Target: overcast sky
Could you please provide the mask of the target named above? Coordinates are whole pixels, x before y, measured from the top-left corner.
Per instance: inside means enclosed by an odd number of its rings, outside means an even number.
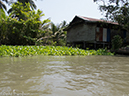
[[[68,22],[66,23],[68,23],[73,19],[75,15],[78,15],[88,17],[99,19],[103,17],[98,9],[98,5],[93,2],[93,0],[38,0],[36,1],[34,0],[36,4],[38,9],[42,10],[45,15],[43,18],[43,19],[50,18],[52,22],[54,22],[56,24],[60,23],[64,20]]]

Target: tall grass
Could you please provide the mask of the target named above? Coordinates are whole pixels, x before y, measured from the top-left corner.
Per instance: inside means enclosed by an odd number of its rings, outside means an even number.
[[[80,55],[84,56],[93,55],[114,55],[113,53],[109,52],[105,49],[93,50],[85,50],[77,48],[68,47],[64,46],[63,47],[59,46],[9,46],[4,45],[0,46],[0,56],[10,56],[14,57],[25,56],[42,55],[47,56],[49,55],[54,56],[65,56]]]

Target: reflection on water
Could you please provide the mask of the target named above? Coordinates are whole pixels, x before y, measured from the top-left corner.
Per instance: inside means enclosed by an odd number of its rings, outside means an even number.
[[[24,57],[16,58],[8,57],[0,58],[0,96],[53,96],[129,96],[129,57],[101,56],[88,56],[84,57],[74,56],[68,57],[70,56],[62,56],[60,57],[56,56],[38,56],[34,57]]]

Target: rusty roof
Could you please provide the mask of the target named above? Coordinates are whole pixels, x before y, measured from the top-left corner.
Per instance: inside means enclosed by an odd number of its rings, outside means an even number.
[[[70,22],[69,26],[63,30],[67,30],[72,27],[74,25],[79,23],[82,23],[81,21],[80,22],[78,22],[78,20],[77,20],[78,18],[86,22],[90,22],[90,23],[97,23],[97,22],[107,23],[107,24],[112,24],[112,25],[119,25],[117,22],[111,22],[111,21],[101,20],[101,19],[89,18],[90,17],[78,16],[76,15],[73,20]],[[77,20],[77,21],[76,21]]]
[[[104,20],[92,18],[81,16],[76,16],[86,21],[93,22],[103,22],[113,24],[118,25],[118,23],[117,22],[113,22]]]

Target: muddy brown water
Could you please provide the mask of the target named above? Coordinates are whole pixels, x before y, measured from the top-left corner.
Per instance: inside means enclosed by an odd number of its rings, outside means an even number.
[[[121,56],[36,56],[32,57],[17,57],[19,58],[11,57],[1,57],[0,60],[0,96],[129,96],[129,57]]]

